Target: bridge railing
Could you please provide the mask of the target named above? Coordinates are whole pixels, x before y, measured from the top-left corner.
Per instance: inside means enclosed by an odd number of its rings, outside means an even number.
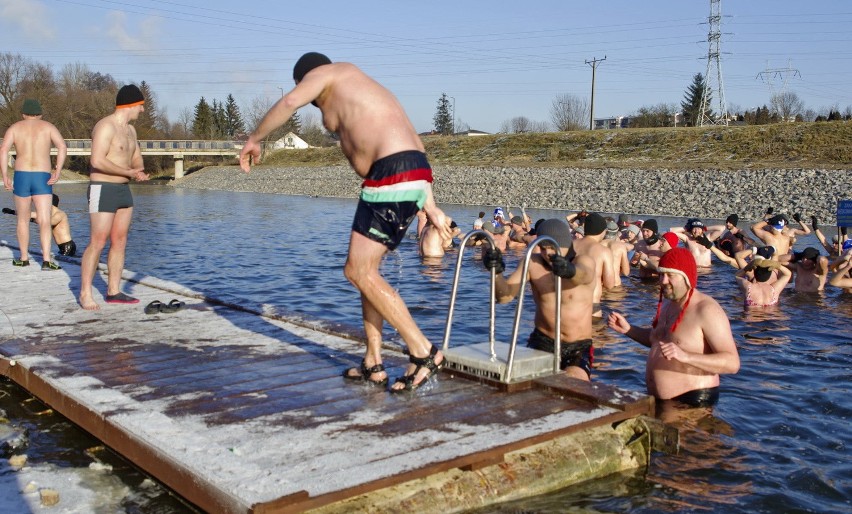
[[[243,143],[234,141],[218,140],[211,141],[203,140],[139,140],[140,150],[161,150],[165,151],[174,150],[237,150],[242,148]],[[91,139],[67,139],[66,144],[67,148],[78,150],[91,150]]]

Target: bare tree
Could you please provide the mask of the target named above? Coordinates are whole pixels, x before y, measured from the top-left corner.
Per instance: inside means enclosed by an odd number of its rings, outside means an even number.
[[[585,98],[581,98],[571,94],[567,94],[558,95],[552,102],[550,113],[552,123],[557,131],[562,131],[581,130],[586,128],[586,124],[589,117],[590,109],[589,101]]]
[[[334,144],[334,140],[324,128],[319,118],[314,111],[306,111],[303,115],[301,121],[301,131],[299,135],[303,140],[312,146],[319,147],[328,146]]]
[[[789,91],[775,93],[770,99],[770,105],[773,111],[784,121],[792,121],[804,111],[804,103],[795,92]]]
[[[503,122],[501,131],[509,133],[525,133],[531,131],[531,120],[523,116],[519,116]]]
[[[661,103],[654,106],[642,106],[635,113],[630,116],[630,128],[636,128],[663,127],[674,127],[677,106],[674,104]]]
[[[541,122],[533,121],[528,118],[523,116],[519,116],[502,122],[500,132],[505,133],[513,133],[546,132],[550,130],[550,125],[546,122]]]
[[[28,78],[32,64],[30,60],[18,54],[12,54],[7,52],[0,55],[0,100],[3,108],[10,108],[17,99],[19,88],[22,84]]]
[[[187,137],[191,132],[191,130],[194,118],[193,111],[189,107],[185,107],[179,112],[178,119],[178,124],[180,124],[181,130],[184,135],[183,137]]]

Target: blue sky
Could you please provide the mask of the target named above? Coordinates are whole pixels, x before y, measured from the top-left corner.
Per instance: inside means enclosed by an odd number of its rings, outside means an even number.
[[[519,116],[547,123],[553,98],[566,93],[588,98],[591,87],[591,67],[584,61],[606,57],[596,70],[595,117],[627,115],[644,105],[680,103],[693,75],[706,69],[709,0],[510,1],[496,0],[485,2],[431,0],[426,2],[360,0],[311,2],[190,0],[0,0],[0,49],[50,64],[56,72],[69,63],[84,63],[93,71],[110,74],[122,83],[148,81],[171,120],[176,122],[182,109],[194,107],[200,97],[224,100],[230,92],[244,108],[258,97],[276,98],[292,87],[292,64],[305,51],[321,51],[335,61],[352,61],[393,91],[404,105],[418,131],[429,131],[441,92],[455,98],[456,118],[474,129],[496,132],[504,121]],[[783,81],[814,111],[852,106],[852,1],[722,0],[722,71],[727,101],[732,107],[752,108],[769,102],[770,88],[780,89]],[[790,68],[794,72],[759,73]]]

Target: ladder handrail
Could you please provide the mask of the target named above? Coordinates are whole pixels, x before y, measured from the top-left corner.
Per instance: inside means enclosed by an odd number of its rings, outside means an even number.
[[[551,243],[561,254],[561,249],[556,240],[548,236],[538,236],[529,246],[525,254],[523,265],[523,272],[520,286],[507,362],[505,379],[507,383],[511,382],[514,359],[523,305],[524,290],[527,282],[529,263],[536,248],[543,243]],[[443,352],[448,349],[452,322],[457,294],[463,256],[469,239],[475,235],[484,235],[492,250],[496,249],[496,245],[491,235],[483,230],[476,229],[465,235],[461,241],[452,286],[444,337],[442,347]],[[562,297],[561,284],[561,277],[554,274],[556,301],[553,367],[553,373],[561,372],[561,301]],[[492,360],[496,360],[495,343],[496,287],[496,271],[492,267],[491,273],[490,316],[489,334],[490,356]]]

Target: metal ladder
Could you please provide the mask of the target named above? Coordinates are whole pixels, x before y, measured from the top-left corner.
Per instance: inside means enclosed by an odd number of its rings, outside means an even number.
[[[561,337],[561,277],[554,275],[556,292],[555,337],[554,351],[552,354],[523,346],[518,349],[517,341],[530,259],[536,247],[547,241],[559,249],[559,245],[552,237],[540,236],[527,248],[523,264],[523,273],[517,303],[512,334],[510,343],[496,342],[495,335],[496,271],[491,269],[490,321],[488,342],[477,343],[449,348],[451,329],[463,257],[469,239],[476,235],[483,235],[492,249],[496,248],[493,238],[485,230],[473,230],[464,236],[461,242],[454,276],[442,349],[446,362],[445,368],[469,377],[506,384],[510,384],[527,381],[533,378],[560,373]]]

